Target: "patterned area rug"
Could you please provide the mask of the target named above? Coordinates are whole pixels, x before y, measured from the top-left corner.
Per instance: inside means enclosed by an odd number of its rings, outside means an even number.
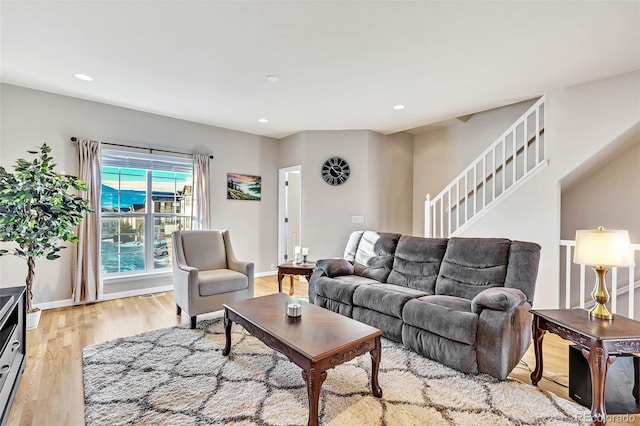
[[[86,425],[95,425],[306,425],[308,413],[307,394],[300,368],[247,333],[241,326],[233,325],[231,357],[223,357],[224,333],[221,318],[200,322],[196,330],[179,327],[168,328],[90,346],[84,348],[83,363]],[[330,370],[322,387],[320,410],[321,425],[528,425],[558,425],[581,424],[588,414],[585,408],[515,380],[498,381],[487,375],[472,376],[463,374],[414,353],[384,338],[379,378],[384,397],[377,399],[370,392],[371,357],[364,355]]]

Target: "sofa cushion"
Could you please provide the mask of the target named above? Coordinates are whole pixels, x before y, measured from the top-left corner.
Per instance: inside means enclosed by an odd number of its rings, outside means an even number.
[[[371,231],[365,231],[360,239],[355,256],[354,270],[357,275],[377,280],[381,282],[385,282],[391,270],[393,263],[393,258],[400,235],[392,233],[382,233]]]
[[[328,277],[333,277],[345,275],[354,275],[354,268],[351,263],[344,259],[321,259],[316,262],[316,266],[320,269],[322,269]]]
[[[445,295],[461,297],[471,300],[479,293],[487,288],[504,286],[507,269],[511,241],[507,239],[483,238],[451,238],[447,244],[447,248],[436,283],[435,291],[436,295]]]
[[[347,304],[323,297],[318,295],[315,300],[315,304],[320,307],[327,309],[340,314],[347,317],[352,317],[352,313],[353,307],[351,304]]]
[[[376,280],[369,278],[359,276],[355,275],[346,275],[344,276],[338,276],[334,278],[337,281],[359,284],[380,284],[380,282]]]
[[[209,270],[199,271],[198,276],[198,286],[200,296],[207,296],[241,290],[248,288],[248,277],[241,273],[227,269],[218,269],[214,270]]]
[[[470,345],[475,344],[478,324],[478,315],[471,312],[471,300],[450,296],[442,296],[436,295],[422,297],[418,299],[408,301],[404,307],[402,316],[405,323],[451,340]]]
[[[411,288],[422,290],[430,294],[435,294],[435,283],[447,246],[447,239],[426,238],[407,236],[402,236],[399,241],[394,256],[393,268],[387,279],[387,283],[395,284]]]
[[[477,351],[474,345],[469,345],[451,340],[405,323],[402,329],[402,341],[404,345],[416,352],[450,367],[463,372],[474,374],[478,373]]]
[[[353,302],[354,306],[358,306],[399,318],[402,318],[402,310],[406,302],[412,299],[427,295],[424,291],[417,290],[392,284],[371,284],[360,286],[354,291],[353,298]]]
[[[528,303],[533,304],[533,299],[538,270],[541,248],[538,244],[530,242],[512,241],[510,248],[508,262],[509,266],[505,281],[505,287],[518,289],[526,295]]]
[[[351,317],[356,320],[372,326],[383,331],[383,336],[397,342],[402,342],[402,333],[403,323],[402,319],[364,308],[356,306],[353,307]]]
[[[318,278],[316,282],[315,291],[316,295],[342,303],[352,305],[353,303],[353,293],[359,285],[364,285],[378,283],[377,281],[367,278],[354,275],[346,275],[333,278],[325,277]]]
[[[344,253],[343,258],[349,262],[354,263],[357,249],[364,231],[353,231],[350,235],[346,245]]]

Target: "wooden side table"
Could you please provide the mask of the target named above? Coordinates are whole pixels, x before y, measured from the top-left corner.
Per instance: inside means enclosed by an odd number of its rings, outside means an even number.
[[[607,421],[605,402],[605,384],[608,367],[615,361],[616,355],[636,353],[640,353],[640,322],[615,314],[612,320],[608,320],[589,318],[588,311],[581,309],[556,309],[554,310],[531,310],[533,317],[533,338],[536,363],[535,369],[531,375],[532,384],[536,385],[542,377],[543,367],[542,345],[543,337],[546,331],[553,333],[580,346],[583,356],[587,359],[590,370],[592,386],[592,401],[591,412],[592,420],[595,425],[604,425]],[[636,392],[636,400],[639,398]]]
[[[307,261],[306,263],[296,264],[292,262],[288,262],[283,264],[278,265],[278,291],[282,293],[282,278],[286,275],[290,275],[290,286],[289,295],[294,295],[294,286],[293,275],[299,275],[303,276],[308,280],[309,280],[317,264],[313,261]]]

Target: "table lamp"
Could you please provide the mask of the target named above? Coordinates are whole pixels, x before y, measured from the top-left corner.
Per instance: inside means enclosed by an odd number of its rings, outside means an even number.
[[[591,295],[595,303],[593,308],[588,311],[591,318],[612,319],[613,317],[605,305],[609,299],[609,294],[606,287],[605,278],[609,267],[620,267],[635,266],[628,230],[606,230],[601,226],[596,230],[576,230],[576,244],[573,263],[592,266],[596,275],[596,284]]]

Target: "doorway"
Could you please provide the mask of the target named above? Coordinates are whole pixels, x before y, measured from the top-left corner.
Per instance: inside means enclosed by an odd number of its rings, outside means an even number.
[[[294,246],[301,246],[301,231],[302,227],[301,202],[301,165],[284,168],[279,169],[279,202],[278,235],[278,263],[281,263],[293,260]]]

